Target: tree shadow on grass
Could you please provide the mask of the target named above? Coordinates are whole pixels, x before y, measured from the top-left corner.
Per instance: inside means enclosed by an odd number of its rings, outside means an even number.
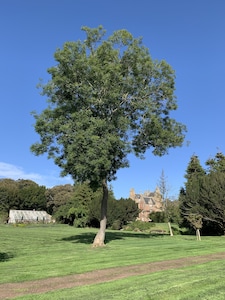
[[[4,262],[9,260],[13,258],[15,256],[11,253],[8,253],[0,252],[0,262]]]
[[[125,232],[124,231],[122,232],[114,231],[116,232],[109,231],[111,232],[106,232],[105,240],[105,244],[107,244],[114,240],[122,240],[126,238],[149,238],[161,238],[165,235],[161,234],[153,234]],[[74,243],[92,244],[94,240],[96,233],[90,232],[88,233],[83,233],[81,234],[68,237],[62,239],[62,241],[68,241]]]

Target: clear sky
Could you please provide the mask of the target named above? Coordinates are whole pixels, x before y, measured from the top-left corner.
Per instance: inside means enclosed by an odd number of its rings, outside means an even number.
[[[190,141],[189,145],[170,150],[168,155],[160,158],[153,156],[150,149],[146,154],[146,160],[140,160],[130,155],[130,168],[119,170],[117,180],[112,185],[116,198],[128,197],[130,189],[134,188],[136,192],[153,191],[157,184],[163,169],[167,180],[170,196],[177,196],[180,188],[185,183],[184,175],[191,156],[197,154],[204,168],[206,159],[215,155],[217,151],[225,152],[224,126],[225,99],[225,0],[219,0],[60,0],[0,0],[0,28],[1,45],[0,49],[1,77],[1,95],[0,122],[1,145],[0,150],[0,178],[25,179],[31,179],[39,184],[49,187],[60,184],[73,183],[69,177],[60,178],[60,169],[50,160],[45,155],[36,157],[30,151],[31,144],[37,141],[39,137],[34,130],[34,119],[29,113],[34,110],[41,112],[46,106],[45,98],[41,96],[36,86],[42,77],[45,82],[49,79],[46,70],[55,64],[53,57],[56,48],[60,47],[67,41],[84,40],[84,33],[79,29],[83,26],[96,27],[102,24],[109,34],[118,29],[126,29],[136,37],[142,36],[144,45],[149,48],[151,54],[154,59],[164,59],[172,66],[176,73],[176,93],[178,105],[178,109],[173,115],[178,121],[187,125],[188,131],[185,141]]]

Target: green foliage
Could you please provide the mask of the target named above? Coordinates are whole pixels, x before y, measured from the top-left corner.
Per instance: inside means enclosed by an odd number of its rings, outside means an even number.
[[[130,199],[126,199],[122,198],[118,200],[116,200],[114,196],[112,191],[109,191],[108,206],[108,210],[107,227],[113,229],[118,230],[120,229],[129,222],[133,221],[137,218],[139,211],[137,204],[132,200]],[[98,227],[99,226],[100,218],[100,209],[102,196],[102,192],[99,188],[94,194],[94,198],[91,204],[90,205],[90,225],[94,227]]]
[[[158,184],[159,189],[162,196],[163,206],[166,211],[167,205],[167,201],[169,189],[167,179],[165,175],[164,170],[162,170]]]
[[[167,203],[167,212],[168,220],[173,223],[178,224],[182,223],[181,222],[180,205],[180,201],[178,200],[172,200],[174,201],[168,200]]]
[[[86,35],[85,41],[66,42],[61,49],[57,49],[55,55],[56,65],[48,69],[51,79],[48,83],[41,85],[42,94],[48,97],[48,107],[40,115],[33,113],[36,121],[35,130],[40,136],[40,141],[31,146],[31,150],[37,155],[47,153],[62,170],[62,175],[70,174],[78,183],[87,181],[101,186],[102,180],[110,181],[114,179],[118,169],[128,166],[127,154],[133,152],[137,155],[143,154],[148,148],[152,148],[154,154],[163,155],[171,147],[181,146],[184,138],[185,126],[170,118],[170,111],[176,110],[177,106],[174,94],[175,84],[175,74],[171,67],[164,61],[153,61],[147,48],[143,46],[141,39],[135,39],[127,30],[118,30],[105,40],[105,31],[102,26],[95,28],[82,27]]]
[[[159,223],[163,223],[168,221],[167,218],[167,216],[165,212],[152,212],[150,215],[150,220],[151,218],[152,222]]]
[[[15,181],[11,179],[1,179],[0,182],[0,207],[2,211],[8,212],[10,208],[15,208],[19,207],[19,206],[18,187]]]
[[[225,176],[225,172],[217,171],[219,172],[214,172],[207,175],[204,180],[202,184],[201,191],[200,203],[201,207],[201,213],[203,217],[206,222],[214,222],[215,226],[220,234],[224,234],[225,230]]]
[[[198,158],[195,154],[191,158],[186,171],[185,177],[187,180],[185,184],[185,189],[180,190],[180,204],[181,214],[184,219],[183,225],[188,225],[188,221],[187,217],[190,215],[195,214],[200,214],[200,208],[201,208],[199,200],[200,200],[200,193],[202,181],[203,179],[206,175],[206,173],[202,167]]]
[[[4,224],[7,223],[8,217],[8,213],[4,211],[1,211],[0,209],[0,224]]]
[[[195,213],[197,214],[192,213],[194,214],[189,214],[187,217],[187,219],[193,227],[195,230],[203,228],[202,227],[202,215]]]
[[[74,192],[74,188],[72,185],[68,184],[64,185],[61,185],[55,186],[52,188],[48,188],[46,191],[47,205],[47,209],[50,214],[56,214],[58,209],[62,206],[67,204],[70,200],[72,197]]]
[[[192,156],[185,177],[187,181],[185,185],[185,189],[183,188],[180,193],[180,204],[181,213],[184,219],[183,225],[184,224],[188,225],[187,220],[191,225],[191,226],[198,229],[202,227],[202,231],[206,234],[223,234],[225,231],[225,213],[224,209],[225,201],[225,174],[224,170],[225,160],[225,156],[221,153],[217,153],[215,157],[206,161],[206,165],[210,168],[206,171],[201,167],[197,156]],[[197,221],[200,220],[200,223]]]
[[[70,209],[72,206],[72,204],[71,203],[68,203],[61,205],[54,214],[55,215],[53,215],[57,222],[57,223],[73,225],[73,219],[70,220],[68,217],[68,213]]]
[[[73,225],[76,227],[85,227],[88,225],[90,217],[90,205],[93,199],[93,192],[89,185],[90,184],[84,183],[86,184],[79,184],[75,185],[75,188],[73,197],[71,202],[72,206],[69,210],[68,213],[68,218],[73,221]]]
[[[194,155],[192,155],[186,171],[186,173],[184,177],[187,179],[187,183],[193,179],[191,178],[198,178],[203,177],[206,173],[202,166],[201,165],[198,156]]]
[[[125,226],[124,225],[124,230],[127,231],[144,232],[148,233],[151,232],[152,228],[156,225],[152,222],[148,222],[138,221],[139,220],[132,222]]]
[[[89,226],[98,228],[100,223],[101,217],[101,209],[102,193],[102,189],[98,188],[94,193],[93,197],[93,201],[90,203],[89,214],[90,212],[89,221]],[[109,191],[108,202],[108,207],[111,200],[111,198],[114,197],[111,191]],[[108,214],[109,216],[109,213]]]
[[[22,180],[22,179],[17,181],[19,190],[18,194],[20,201],[20,209],[30,210],[34,209],[39,210],[46,210],[46,197],[45,195],[46,189],[44,186],[40,186],[36,183],[30,180]]]
[[[142,43],[140,38],[134,38],[127,30],[118,30],[106,39],[104,27],[100,26],[97,28],[82,27],[87,37],[84,41],[66,42],[61,49],[57,49],[54,55],[56,63],[48,71],[51,78],[46,84],[40,84],[43,96],[47,96],[48,107],[39,114],[33,113],[35,120],[35,131],[40,135],[40,141],[31,145],[31,151],[38,156],[46,152],[49,158],[53,159],[56,165],[60,167],[62,176],[70,174],[75,182],[89,182],[93,189],[103,187],[103,196],[101,206],[101,213],[100,230],[94,241],[94,245],[104,245],[107,217],[108,183],[116,178],[117,170],[130,166],[127,157],[130,152],[141,157],[150,147],[154,155],[163,155],[172,147],[182,146],[186,129],[184,125],[171,118],[170,113],[178,108],[174,94],[175,86],[175,74],[171,66],[164,61],[157,61],[152,59],[148,50]]]
[[[206,167],[207,165],[209,169],[207,170],[210,172],[220,172],[225,173],[225,156],[220,152],[219,152],[214,156],[216,157],[207,160],[206,163]]]
[[[180,209],[180,204],[179,200],[174,200],[172,201],[168,199],[166,201],[166,207],[164,211],[153,212],[150,214],[150,218],[153,222],[160,223],[169,222],[173,223],[180,224],[181,220]]]
[[[46,189],[44,186],[40,186],[36,183],[30,180],[26,180],[20,179],[16,181],[11,179],[2,179],[0,182],[0,210],[6,212],[7,212],[11,209],[21,209],[28,210],[32,209],[41,210],[46,210],[46,202],[47,200],[45,195]]]
[[[69,210],[67,215],[70,220],[73,221],[73,225],[78,228],[83,228],[87,226],[88,220],[88,212],[85,206],[82,205],[82,206],[79,207],[79,206],[75,208],[76,207],[71,207]]]
[[[113,201],[109,202],[109,210],[108,227],[110,227],[113,229],[120,229],[129,222],[134,221],[135,221],[138,216],[139,210],[137,204],[133,201],[134,200],[121,198],[120,200],[116,200],[114,199]]]
[[[49,191],[50,195],[54,195],[53,201],[49,202],[55,207],[55,211],[54,216],[58,222],[66,224],[73,225],[76,227],[85,227],[88,225],[90,216],[90,205],[92,201],[93,197],[93,192],[88,183],[81,184],[77,184],[73,186],[69,185],[62,186],[58,186]]]
[[[75,226],[76,227],[99,227],[100,217],[101,219],[100,211],[102,196],[102,190],[99,188],[94,192],[88,183],[81,184],[76,184],[73,186],[68,185],[53,187],[52,189],[48,189],[46,193],[48,198],[48,207],[54,208],[54,216],[58,222]],[[119,229],[128,222],[136,219],[139,211],[136,203],[130,199],[124,199],[116,200],[111,189],[110,189],[108,200],[108,212],[107,227],[110,228]]]

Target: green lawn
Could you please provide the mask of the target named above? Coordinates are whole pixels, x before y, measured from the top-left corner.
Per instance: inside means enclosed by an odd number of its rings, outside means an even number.
[[[1,239],[0,248],[0,283],[11,282],[16,282],[81,273],[93,270],[157,261],[161,261],[190,256],[221,252],[225,252],[225,237],[202,237],[202,242],[197,242],[195,236],[177,236],[153,235],[120,231],[107,231],[106,238],[106,248],[92,248],[91,244],[96,232],[94,229],[76,229],[72,227],[62,225],[17,227],[6,225],[0,225],[0,232]],[[136,276],[111,282],[63,290],[45,294],[21,297],[16,299],[90,299],[161,299],[168,299],[172,300],[181,299],[225,299],[225,290],[224,279],[225,261],[221,260],[202,264],[195,266],[153,273],[148,275]]]
[[[135,276],[120,280],[106,283],[80,287],[69,289],[38,295],[31,295],[15,298],[22,300],[44,300],[61,299],[72,300],[76,299],[83,300],[103,300],[107,299],[114,300],[188,300],[225,300],[225,271],[225,261],[221,262],[213,262],[191,267],[166,271],[157,272],[151,275]]]

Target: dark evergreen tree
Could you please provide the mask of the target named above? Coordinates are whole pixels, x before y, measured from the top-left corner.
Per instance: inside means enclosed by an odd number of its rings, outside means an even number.
[[[225,156],[220,152],[218,152],[215,156],[214,158],[211,158],[206,161],[206,166],[208,166],[208,171],[209,173],[214,172],[220,172],[225,173]]]
[[[201,213],[203,217],[204,227],[204,232],[210,234],[208,233],[219,234],[225,234],[225,173],[220,171],[219,171],[217,172],[212,172],[205,177],[202,184],[200,196]]]
[[[211,158],[206,161],[206,165],[208,168],[207,172],[207,176],[204,181],[201,192],[201,199],[202,203],[201,204],[203,212],[204,218],[203,217],[204,232],[207,234],[224,234],[225,230],[225,209],[224,211],[225,203],[225,157],[222,152],[217,152],[215,157]]]
[[[90,216],[90,204],[93,198],[93,192],[88,183],[83,183],[81,184],[77,184],[73,186],[71,185],[57,186],[51,189],[50,194],[48,194],[48,197],[54,195],[52,200],[51,205],[54,205],[54,216],[58,222],[66,224],[73,225],[76,227],[85,227],[88,225]]]
[[[111,206],[109,206],[110,214],[109,213],[110,218],[108,224],[110,228],[119,230],[120,229],[129,222],[134,221],[135,221],[138,216],[139,212],[138,205],[133,200],[129,199],[120,198],[119,200],[115,200],[113,201]]]
[[[186,173],[184,177],[186,178],[188,185],[188,182],[192,180],[192,178],[202,178],[206,173],[203,167],[201,165],[198,156],[194,155],[190,157],[191,158],[187,168]]]
[[[219,151],[214,158],[207,159],[206,164],[208,169],[206,173],[200,164],[197,156],[192,156],[190,163],[189,163],[185,177],[187,180],[185,184],[185,188],[181,190],[179,199],[181,204],[180,207],[184,222],[182,223],[187,226],[189,225],[193,227],[197,230],[202,226],[202,232],[205,234],[224,234],[225,230],[225,209],[224,211],[225,203],[225,156]]]
[[[181,215],[183,218],[183,225],[188,227],[188,223],[191,227],[194,224],[190,224],[190,220],[193,220],[193,218],[189,218],[190,215],[196,214],[200,214],[201,210],[200,197],[200,193],[202,181],[203,179],[206,175],[205,171],[201,165],[198,156],[194,155],[191,158],[187,168],[185,176],[186,180],[185,187],[180,192],[180,196],[179,196]]]
[[[72,205],[69,210],[67,216],[72,224],[76,227],[85,227],[89,224],[90,218],[90,205],[92,202],[94,195],[93,196],[93,191],[88,183],[82,183],[84,184],[79,184],[75,185],[73,197],[72,196],[71,203]]]

